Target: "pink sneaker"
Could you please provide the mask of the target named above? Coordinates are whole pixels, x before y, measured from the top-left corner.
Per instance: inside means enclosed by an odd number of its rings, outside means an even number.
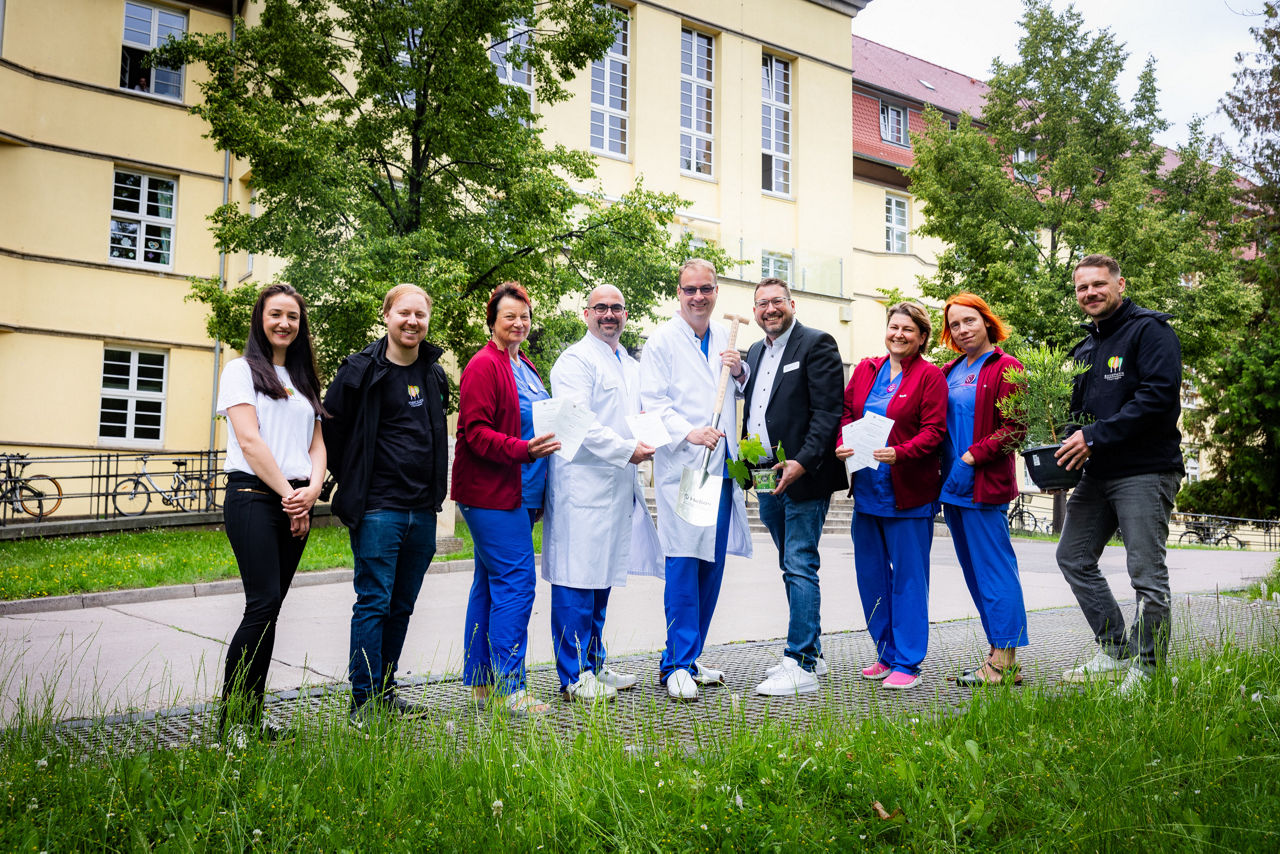
[[[883,687],[887,689],[900,690],[910,689],[916,686],[920,680],[920,676],[908,674],[898,671],[893,671],[883,682]]]
[[[878,680],[886,678],[891,673],[891,668],[887,665],[878,661],[871,666],[861,670],[861,677],[872,680]]]

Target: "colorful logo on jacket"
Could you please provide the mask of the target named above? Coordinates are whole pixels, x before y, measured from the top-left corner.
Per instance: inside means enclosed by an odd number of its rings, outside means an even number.
[[[1123,357],[1119,356],[1112,356],[1107,359],[1105,363],[1109,371],[1103,375],[1103,379],[1109,381],[1114,381],[1124,378],[1124,373],[1121,369]]]
[[[1119,356],[1112,356],[1107,359],[1106,364],[1111,371],[1118,371],[1122,364],[1123,359]]]
[[[414,385],[407,385],[409,407],[418,407],[422,406],[424,402],[421,396],[421,390],[420,386]]]

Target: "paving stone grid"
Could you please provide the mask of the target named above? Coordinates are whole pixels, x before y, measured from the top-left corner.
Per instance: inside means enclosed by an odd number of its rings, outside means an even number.
[[[754,688],[785,648],[785,640],[720,645],[706,650],[703,661],[726,672],[726,685],[703,688],[698,702],[672,701],[658,682],[658,655],[652,654],[610,660],[620,671],[637,673],[640,683],[606,706],[565,702],[557,697],[558,682],[553,664],[529,668],[528,681],[531,692],[551,702],[553,712],[515,725],[541,727],[570,740],[580,733],[606,732],[624,744],[648,748],[675,743],[687,749],[739,727],[754,728],[767,719],[801,724],[834,710],[855,720],[874,715],[944,716],[957,713],[971,701],[973,690],[958,687],[947,678],[976,663],[986,651],[977,619],[931,625],[929,651],[918,688],[893,692],[860,677],[858,670],[872,660],[872,646],[866,631],[824,635],[822,645],[830,670],[818,692],[797,697],[771,698],[755,695]],[[49,732],[50,741],[87,754],[179,747],[216,741],[213,704],[103,719],[66,721]],[[1232,597],[1202,595],[1177,597],[1173,609],[1173,655],[1184,655],[1226,642],[1250,648],[1280,640],[1280,608]],[[494,724],[489,712],[477,710],[457,675],[401,682],[400,695],[429,706],[433,712],[420,718],[406,718],[372,727],[375,734],[389,726],[403,730],[428,749],[465,749],[468,739],[483,738]],[[1077,608],[1059,608],[1029,614],[1030,645],[1021,657],[1024,691],[1059,684],[1061,671],[1093,655],[1092,635]],[[303,733],[330,727],[350,729],[345,719],[350,695],[344,682],[268,695],[267,712],[281,726],[301,720]],[[1134,612],[1132,602],[1123,604],[1127,618]]]

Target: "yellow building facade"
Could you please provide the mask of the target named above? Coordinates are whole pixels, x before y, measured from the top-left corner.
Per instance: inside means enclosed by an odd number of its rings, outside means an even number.
[[[204,137],[206,126],[186,111],[197,98],[203,67],[145,70],[140,58],[169,34],[231,31],[235,11],[254,22],[259,4],[237,0],[162,3],[139,0],[0,0],[0,196],[10,203],[0,206],[0,400],[0,446],[37,455],[203,450],[226,441],[212,413],[218,367],[229,355],[205,331],[205,307],[187,300],[190,276],[267,282],[277,266],[270,258],[220,255],[206,218],[224,199],[249,205],[247,165],[230,160]],[[642,179],[650,189],[675,192],[694,203],[673,227],[719,244],[742,263],[725,270],[720,309],[749,315],[754,281],[774,274],[792,283],[801,320],[835,335],[846,363],[882,349],[883,312],[873,298],[878,285],[910,285],[868,263],[859,245],[881,239],[873,224],[881,201],[860,192],[853,170],[850,23],[869,0],[638,0],[615,3],[627,22],[609,56],[571,81],[572,99],[548,108],[541,119],[548,140],[595,152],[604,195],[619,197]],[[743,347],[760,334],[753,329],[743,333]]]
[[[230,179],[228,161],[204,137],[204,123],[187,113],[203,68],[145,70],[139,59],[170,34],[191,31],[229,32],[230,2],[147,3],[121,0],[6,0],[0,3],[0,199],[0,331],[0,445],[38,455],[112,451],[195,451],[210,447],[216,346],[206,333],[204,307],[186,301],[189,276],[218,277],[224,265],[208,229],[207,215],[239,187]]]

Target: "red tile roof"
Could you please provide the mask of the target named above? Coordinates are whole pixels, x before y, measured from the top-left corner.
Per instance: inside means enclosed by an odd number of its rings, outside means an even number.
[[[904,101],[920,104],[932,104],[950,115],[966,111],[979,118],[988,87],[983,81],[884,46],[854,34],[852,38],[852,61],[854,82],[900,96]]]

